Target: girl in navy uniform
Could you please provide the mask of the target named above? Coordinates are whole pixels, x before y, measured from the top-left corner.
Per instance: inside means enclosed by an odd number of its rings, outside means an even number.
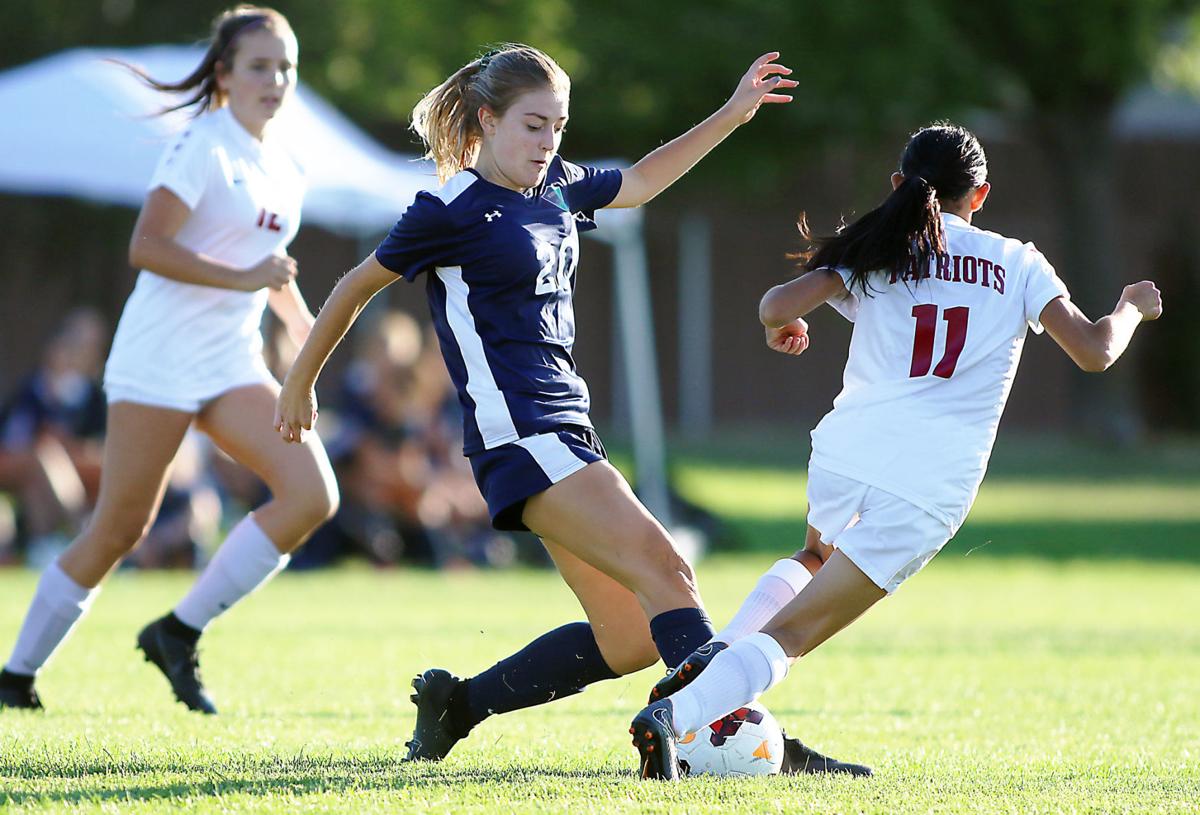
[[[670,667],[713,636],[691,569],[606,456],[589,418],[589,395],[571,357],[574,334],[572,298],[581,231],[595,229],[594,211],[604,207],[634,207],[653,199],[765,104],[791,101],[781,90],[796,86],[773,52],[756,59],[727,103],[701,124],[622,171],[583,167],[564,160],[557,153],[568,116],[569,78],[551,58],[531,47],[512,44],[470,62],[424,98],[414,109],[414,126],[437,165],[441,188],[419,193],[374,254],[345,276],[332,292],[280,393],[275,426],[287,441],[298,442],[316,419],[314,384],[325,361],[368,300],[398,277],[424,278],[437,335],[464,412],[465,452],[497,529],[531,530],[540,537],[589,619],[559,627],[479,675],[463,681],[440,669],[428,670],[414,680],[417,720],[408,758],[439,760],[483,718],[580,692],[588,684],[643,669],[660,658]]]

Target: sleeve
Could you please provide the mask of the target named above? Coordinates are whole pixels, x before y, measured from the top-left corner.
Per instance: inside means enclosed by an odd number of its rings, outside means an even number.
[[[835,295],[826,301],[833,309],[850,322],[855,322],[859,305],[859,298],[850,287],[851,270],[843,267],[832,269],[841,277],[846,290],[844,294]]]
[[[1024,269],[1023,302],[1025,319],[1034,333],[1042,333],[1043,328],[1040,322],[1040,316],[1045,306],[1057,297],[1070,298],[1068,290],[1044,255],[1030,242],[1026,247],[1026,260]]]
[[[453,265],[450,260],[454,242],[454,235],[445,205],[441,200],[431,193],[423,191],[418,193],[414,200],[375,250],[375,257],[381,265],[411,282],[420,274],[440,266]]]
[[[569,210],[582,216],[577,219],[577,230],[584,231],[596,228],[595,219],[595,211],[606,207],[615,199],[620,190],[622,182],[622,172],[618,169],[605,169],[579,165],[561,159],[564,176],[563,192]]]
[[[176,136],[163,153],[147,189],[148,192],[161,187],[169,190],[176,195],[193,211],[198,206],[208,182],[214,159],[212,145],[193,124]]]

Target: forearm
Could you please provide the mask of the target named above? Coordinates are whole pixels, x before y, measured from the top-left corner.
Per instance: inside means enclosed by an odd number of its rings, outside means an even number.
[[[315,321],[297,285],[294,280],[280,290],[270,290],[268,297],[268,305],[284,326],[292,339],[299,346],[303,344]]]
[[[315,320],[302,347],[287,376],[286,385],[292,385],[304,389],[312,389],[329,357],[362,311],[378,291],[390,280],[364,281],[364,263],[343,277],[335,286]]]
[[[807,273],[787,283],[775,286],[768,290],[761,299],[759,309],[760,322],[767,328],[779,328],[797,319],[802,318],[832,297],[847,294],[840,275],[829,270],[822,269]]]
[[[740,116],[726,105],[682,135],[651,152],[623,173],[622,189],[611,206],[624,207],[639,206],[651,200],[681,177],[739,126],[741,122]]]
[[[1111,366],[1124,353],[1143,318],[1142,314],[1131,302],[1121,301],[1112,313],[1099,319],[1093,326],[1093,370],[1104,370]]]
[[[148,236],[140,236],[130,248],[129,257],[131,265],[180,282],[233,290],[249,290],[244,270],[239,269],[204,256],[185,248],[172,239]]]

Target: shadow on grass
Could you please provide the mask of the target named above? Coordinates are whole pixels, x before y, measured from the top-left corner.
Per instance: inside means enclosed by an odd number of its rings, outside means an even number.
[[[973,522],[969,520],[939,556],[940,560],[963,558],[1039,558],[1052,561],[1085,560],[1121,560],[1200,563],[1200,525],[1194,521],[1078,522],[1057,520],[1041,522]],[[802,547],[806,527],[792,519],[727,518],[729,537],[722,550],[782,553]],[[762,546],[757,542],[771,542],[771,546]]]
[[[259,795],[340,793],[365,790],[441,789],[449,785],[527,785],[539,779],[570,781],[592,780],[613,783],[634,779],[634,771],[596,768],[573,771],[533,767],[448,766],[433,763],[407,764],[396,758],[261,758],[248,756],[218,763],[151,761],[138,758],[73,762],[0,762],[0,776],[15,780],[34,778],[40,780],[94,778],[103,781],[94,788],[81,790],[75,782],[69,790],[32,791],[17,789],[0,790],[0,804],[17,805],[44,802],[67,803],[122,801],[147,801],[186,798],[217,798],[231,794]],[[191,779],[153,784],[137,783],[139,775],[189,775]],[[129,785],[113,786],[128,777]]]

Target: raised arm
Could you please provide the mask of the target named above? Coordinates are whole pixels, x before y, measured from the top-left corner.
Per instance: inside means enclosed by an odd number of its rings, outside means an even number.
[[[1069,299],[1057,297],[1044,307],[1039,320],[1048,333],[1083,371],[1099,372],[1107,369],[1123,354],[1140,322],[1158,319],[1162,312],[1161,294],[1153,282],[1143,281],[1125,287],[1113,311],[1093,323]]]
[[[331,292],[285,380],[278,398],[274,426],[286,442],[301,442],[301,430],[310,430],[316,419],[315,383],[327,360],[363,309],[378,292],[397,279],[397,275],[382,266],[373,254],[340,279]]]
[[[175,238],[191,214],[191,210],[177,195],[163,186],[149,192],[135,225],[129,248],[129,262],[134,268],[147,269],[167,278],[181,282],[234,290],[253,291],[268,287],[277,290],[287,285],[296,274],[296,263],[289,257],[269,257],[250,269],[238,269],[190,250],[178,243]]]
[[[792,97],[774,92],[779,89],[797,87],[797,81],[784,78],[792,70],[773,61],[779,57],[779,52],[770,52],[758,58],[742,78],[730,99],[712,115],[677,138],[651,152],[622,174],[621,189],[609,206],[618,208],[639,206],[651,200],[677,180],[740,125],[751,120],[762,103],[784,103],[792,101]]]
[[[768,290],[760,301],[759,318],[765,329],[765,337],[768,347],[781,353],[799,355],[807,349],[809,344],[807,324],[802,318],[823,303],[836,296],[847,294],[841,276],[829,269],[819,269]]]

